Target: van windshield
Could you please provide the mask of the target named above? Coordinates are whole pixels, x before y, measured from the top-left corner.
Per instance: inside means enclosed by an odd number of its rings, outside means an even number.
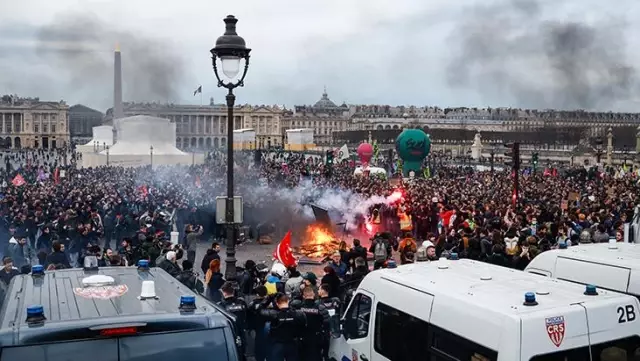
[[[592,357],[591,361],[636,361],[640,360],[640,336],[633,336],[626,338],[607,342],[591,346]],[[582,361],[590,359],[589,347],[584,347],[547,354],[533,357],[530,361]]]
[[[192,360],[229,360],[223,328],[195,331],[154,334],[126,337],[65,342],[3,348],[0,355],[0,361],[26,360],[41,361],[65,361],[80,360],[103,361],[159,361]]]

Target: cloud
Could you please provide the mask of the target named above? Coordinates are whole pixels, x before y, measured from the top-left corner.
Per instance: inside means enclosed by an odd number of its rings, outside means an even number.
[[[306,1],[282,0],[277,2],[247,1],[224,4],[200,0],[159,5],[149,0],[127,1],[83,1],[59,0],[54,3],[38,0],[11,1],[9,11],[0,13],[0,67],[14,69],[0,80],[0,91],[79,102],[104,110],[112,101],[112,50],[116,39],[122,43],[126,99],[199,103],[199,97],[192,97],[193,89],[202,84],[204,98],[213,97],[222,103],[225,91],[216,88],[208,51],[223,31],[222,18],[230,13],[239,17],[238,30],[252,49],[252,61],[244,88],[237,91],[237,103],[290,105],[315,102],[326,85],[333,102],[455,106],[590,107],[604,109],[634,109],[637,103],[625,99],[636,99],[633,66],[626,60],[638,55],[632,34],[638,31],[638,25],[623,22],[638,16],[640,6],[629,0],[623,0],[615,7],[608,7],[593,0],[575,0],[536,2],[520,0],[517,4],[469,0],[455,2],[412,0]],[[73,36],[49,38],[41,31],[59,22],[65,14],[96,19],[100,31],[88,35],[79,29]],[[571,62],[566,58],[583,59],[586,53],[598,61]],[[582,46],[566,53],[567,45],[582,41]],[[583,29],[593,29],[592,37],[580,38]],[[554,39],[562,41],[562,52],[554,51]],[[139,77],[131,74],[126,67],[144,70]],[[73,67],[63,65],[68,56],[74,58]],[[133,47],[127,48],[128,35],[132,35]],[[83,51],[73,50],[78,43]]]

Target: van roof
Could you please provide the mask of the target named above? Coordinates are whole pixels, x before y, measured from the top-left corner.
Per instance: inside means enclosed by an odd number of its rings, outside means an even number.
[[[4,329],[26,325],[27,307],[34,305],[42,305],[47,319],[45,325],[49,323],[99,318],[103,319],[122,316],[135,316],[179,314],[180,296],[195,295],[191,290],[159,268],[151,268],[147,272],[128,267],[107,267],[89,273],[79,269],[69,269],[47,272],[40,278],[29,275],[17,275],[12,281],[0,314],[0,329]],[[95,274],[113,277],[115,283],[108,287],[93,287],[90,292],[83,284],[83,279]],[[196,313],[200,311],[205,314],[217,314],[222,318],[222,314],[202,297],[196,295]],[[139,300],[143,280],[154,281],[156,299]]]
[[[550,250],[539,255],[546,257],[564,257],[576,259],[589,262],[602,263],[633,269],[640,268],[640,246],[632,243],[624,243],[620,242],[615,244],[615,248],[610,248],[608,243],[582,244],[578,246],[574,246],[563,249]]]
[[[596,300],[629,297],[621,294],[604,290],[598,290],[598,297],[584,295],[585,286],[549,278],[545,278],[517,270],[466,259],[453,261],[445,260],[446,268],[441,268],[443,261],[419,263],[371,272],[363,281],[360,287],[376,289],[375,284],[381,281],[391,282],[436,296],[445,302],[441,297],[471,304],[475,307],[484,308],[491,313],[512,314],[510,315],[542,311],[583,302],[592,302]],[[534,292],[538,301],[545,300],[534,307],[523,307],[524,297],[526,292]]]

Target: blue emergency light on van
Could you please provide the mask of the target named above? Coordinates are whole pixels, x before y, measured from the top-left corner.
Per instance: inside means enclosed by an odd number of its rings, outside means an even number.
[[[43,276],[44,274],[44,267],[41,265],[34,265],[33,267],[32,265],[31,272],[32,276]]]
[[[32,305],[34,306],[29,306],[27,309],[27,317],[26,321],[28,324],[41,323],[47,318],[44,315],[44,310],[42,305]]]
[[[536,298],[535,293],[531,292],[527,292],[526,294],[525,292],[525,300],[523,304],[523,305],[528,306],[534,306],[538,305],[538,302],[536,300]]]
[[[138,263],[138,270],[149,270],[149,261],[147,260],[139,260]]]
[[[586,289],[585,290],[584,295],[593,296],[599,295],[598,294],[598,293],[595,285],[586,285]]]
[[[456,253],[451,253],[449,257],[449,260],[459,260],[458,254]]]
[[[179,309],[182,311],[187,311],[185,312],[194,311],[196,308],[196,303],[195,296],[181,296],[180,299],[180,304]]]

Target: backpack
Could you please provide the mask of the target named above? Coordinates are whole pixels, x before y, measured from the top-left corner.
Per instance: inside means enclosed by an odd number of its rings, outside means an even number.
[[[375,261],[379,262],[383,262],[387,260],[388,259],[388,255],[387,248],[385,244],[382,240],[377,240],[374,249],[374,257]]]

